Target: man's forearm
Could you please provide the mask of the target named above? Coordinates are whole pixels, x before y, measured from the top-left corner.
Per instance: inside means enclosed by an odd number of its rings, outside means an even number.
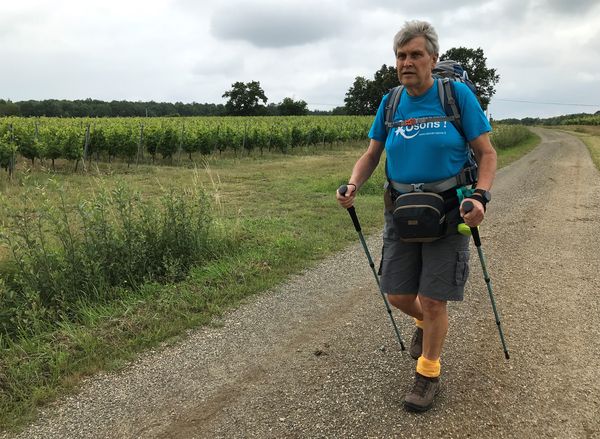
[[[493,150],[483,154],[480,158],[478,165],[478,177],[477,188],[485,189],[486,190],[490,190],[492,186],[496,171],[497,163],[497,159],[496,152]]]

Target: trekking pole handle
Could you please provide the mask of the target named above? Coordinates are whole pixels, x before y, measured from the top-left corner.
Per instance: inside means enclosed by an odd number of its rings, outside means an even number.
[[[481,246],[481,242],[478,227],[470,227],[471,233],[476,247],[480,247]],[[465,213],[467,213],[471,211],[474,207],[473,203],[472,202],[467,200],[463,204],[463,209]]]
[[[354,206],[350,206],[352,207],[347,208],[347,210],[351,218],[355,228],[357,232],[361,232],[361,227],[355,210]],[[338,191],[343,197],[346,193],[348,188],[346,184],[342,185],[338,188]]]

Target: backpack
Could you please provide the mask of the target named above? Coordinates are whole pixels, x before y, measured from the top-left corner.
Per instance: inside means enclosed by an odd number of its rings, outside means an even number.
[[[466,71],[458,62],[451,60],[444,60],[438,62],[432,71],[432,76],[438,83],[438,92],[441,104],[446,116],[436,117],[410,118],[411,119],[394,122],[393,119],[400,102],[400,99],[404,86],[400,85],[395,87],[390,90],[388,100],[385,109],[385,125],[388,133],[391,128],[414,125],[430,122],[437,122],[450,121],[461,135],[466,141],[466,137],[462,125],[462,119],[454,85],[456,81],[464,83],[476,96],[476,88],[472,81],[470,80]],[[464,166],[471,168],[476,176],[476,170],[477,166],[472,149],[467,141],[468,161]]]

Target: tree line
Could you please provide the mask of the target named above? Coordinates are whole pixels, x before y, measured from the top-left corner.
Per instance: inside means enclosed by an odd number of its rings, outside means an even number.
[[[284,98],[279,104],[259,105],[255,92],[267,101],[258,81],[253,81],[246,84],[239,82],[234,83],[231,90],[225,93],[230,98],[227,104],[214,104],[193,102],[188,104],[181,102],[160,102],[102,101],[94,99],[70,100],[47,99],[40,101],[33,100],[14,102],[8,100],[0,99],[0,117],[12,116],[23,117],[172,117],[181,116],[185,117],[204,116],[302,116],[312,114],[322,114],[323,112],[309,111],[305,101],[296,101],[291,98]]]
[[[579,113],[543,118],[526,117],[521,119],[515,118],[511,118],[503,119],[499,121],[505,124],[519,125],[548,125],[552,126],[561,125],[600,125],[600,110],[592,114],[590,113]]]
[[[280,103],[268,103],[268,99],[259,81],[250,81],[246,83],[239,81],[233,83],[230,89],[224,92],[222,97],[227,99],[226,104],[202,103],[187,103],[112,101],[108,102],[94,99],[74,100],[57,100],[53,99],[38,101],[33,100],[14,102],[7,100],[0,100],[0,116],[16,116],[27,117],[36,116],[59,117],[158,117],[181,116],[261,116],[318,115],[374,115],[383,96],[399,83],[396,68],[384,64],[374,75],[373,79],[357,76],[347,92],[344,101],[344,105],[329,111],[309,111],[306,101],[286,97]],[[440,56],[440,60],[451,59],[457,61],[464,67],[477,89],[478,98],[485,111],[495,91],[494,85],[500,80],[495,69],[487,67],[483,50],[458,47],[449,50]]]

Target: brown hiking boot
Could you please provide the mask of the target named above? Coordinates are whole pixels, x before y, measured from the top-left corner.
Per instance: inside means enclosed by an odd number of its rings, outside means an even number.
[[[426,377],[416,372],[415,381],[412,390],[406,395],[404,404],[407,409],[414,411],[422,412],[428,410],[432,407],[434,398],[440,389],[440,381],[439,377],[433,378]]]
[[[411,340],[411,344],[409,349],[409,353],[412,358],[416,360],[422,355],[423,329],[417,327],[413,335]]]

